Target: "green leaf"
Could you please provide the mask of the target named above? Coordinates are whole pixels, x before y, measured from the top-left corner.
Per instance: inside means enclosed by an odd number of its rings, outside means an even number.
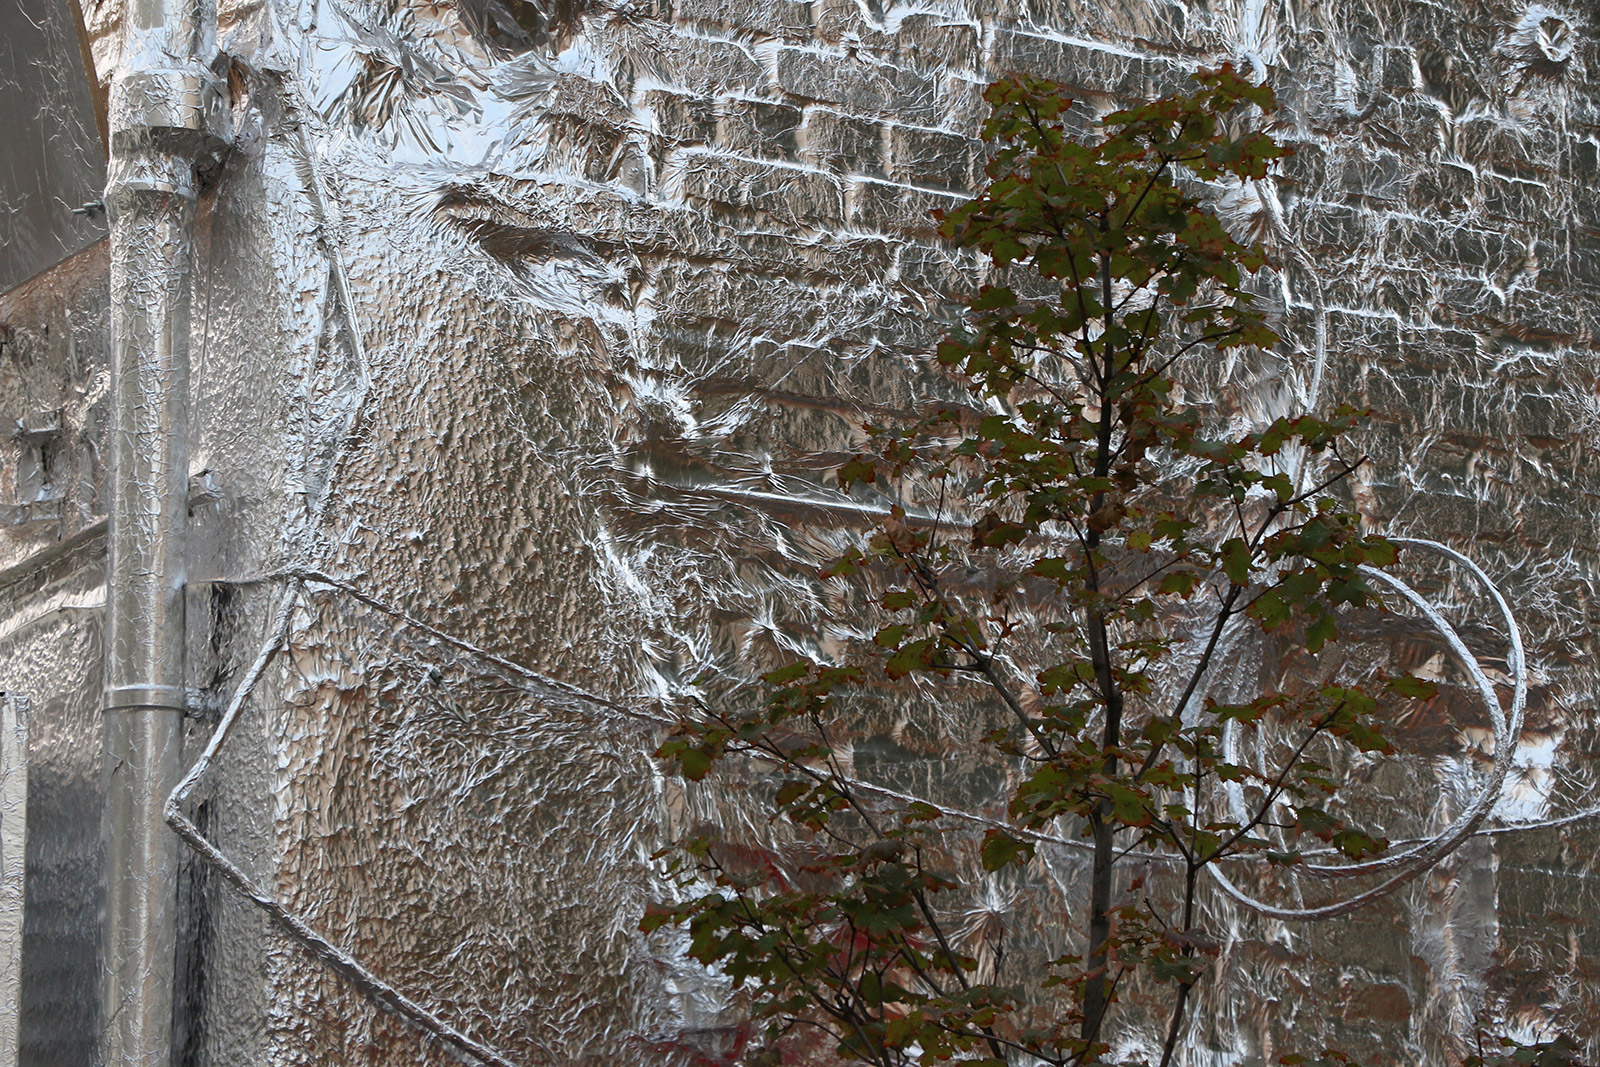
[[[885,663],[885,671],[889,678],[894,679],[904,678],[915,671],[929,669],[932,663],[935,646],[932,638],[922,638],[902,645]]]
[[[921,1011],[913,1010],[904,1016],[890,1021],[885,1028],[885,1044],[892,1048],[901,1048],[910,1043],[921,1029],[924,1022]]]
[[[683,776],[692,781],[702,781],[708,773],[712,763],[711,754],[703,748],[695,747],[688,747],[677,754],[677,761],[681,769]]]
[[[776,793],[774,801],[779,807],[786,807],[810,792],[810,784],[802,781],[793,780],[784,783]]]
[[[1219,566],[1232,584],[1236,586],[1246,586],[1249,582],[1251,567],[1251,553],[1249,547],[1242,538],[1235,537],[1223,542],[1218,553]]]
[[[1019,859],[1028,860],[1032,858],[1035,852],[1033,843],[1019,840],[998,829],[990,829],[984,836],[980,852],[981,861],[984,869],[993,872],[1015,862]]]
[[[1196,574],[1186,571],[1172,571],[1164,576],[1158,588],[1158,592],[1165,594],[1175,594],[1184,598],[1188,598],[1196,588],[1198,581]]]
[[[864,456],[857,456],[848,461],[839,468],[838,477],[840,487],[845,490],[856,483],[868,484],[876,480],[878,473],[876,464],[871,458]]]
[[[1138,789],[1125,785],[1113,779],[1102,786],[1112,805],[1113,816],[1121,823],[1131,826],[1148,826],[1152,820],[1148,807],[1148,798]]]
[[[1382,855],[1390,845],[1387,839],[1371,836],[1354,829],[1346,828],[1332,835],[1331,844],[1353,860],[1361,860],[1371,856]]]
[[[971,528],[974,547],[999,547],[1022,541],[1032,532],[1027,525],[1009,522],[1001,519],[992,512],[980,518]]]
[[[806,661],[801,661],[763,674],[761,679],[771,686],[784,686],[807,676],[811,670],[812,664]]]
[[[1292,433],[1288,420],[1280,417],[1273,422],[1259,437],[1258,449],[1261,454],[1268,456],[1275,455]]]
[[[1246,614],[1250,617],[1256,619],[1264,630],[1270,632],[1279,628],[1291,618],[1292,612],[1284,597],[1282,589],[1275,588],[1264,591],[1247,609]]]
[[[1438,688],[1435,682],[1408,674],[1390,679],[1386,684],[1387,688],[1398,695],[1416,700],[1428,700],[1437,695]]]
[[[898,648],[902,642],[906,633],[912,628],[907,624],[891,624],[880,629],[874,639],[875,643],[883,648],[892,649]]]
[[[1306,648],[1313,653],[1317,653],[1329,641],[1337,638],[1337,626],[1333,615],[1328,613],[1315,620],[1307,627],[1306,636]]]
[[[1377,752],[1388,753],[1393,751],[1392,746],[1377,727],[1357,719],[1335,731],[1342,737],[1363,752]]]
[[[1150,962],[1151,975],[1159,982],[1182,982],[1187,983],[1195,981],[1202,969],[1199,961],[1190,956],[1179,956],[1172,958],[1157,957]]]
[[[1294,808],[1298,829],[1328,841],[1343,828],[1342,822],[1329,814],[1323,809],[1314,805],[1303,805]]]

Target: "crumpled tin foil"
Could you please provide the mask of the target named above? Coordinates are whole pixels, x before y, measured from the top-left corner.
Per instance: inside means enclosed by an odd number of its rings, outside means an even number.
[[[1272,81],[1284,103],[1272,130],[1296,151],[1271,181],[1221,196],[1223,215],[1278,258],[1259,283],[1287,338],[1278,351],[1206,364],[1189,387],[1246,424],[1342,400],[1372,408],[1357,501],[1376,529],[1446,541],[1478,561],[1511,601],[1529,651],[1529,719],[1495,826],[1560,820],[1593,804],[1595,485],[1586,444],[1600,423],[1592,356],[1599,177],[1593,16],[1575,6],[1397,0],[1154,2],[743,0],[365,2],[223,3],[219,17],[237,144],[202,198],[196,256],[189,622],[193,757],[236,696],[240,719],[188,807],[196,825],[274,902],[428,1013],[516,1064],[729,1063],[759,1046],[727,981],[687,960],[681,940],[636,932],[645,902],[672,893],[651,854],[692,827],[747,841],[768,836],[762,767],[731,767],[695,787],[664,776],[650,754],[687,698],[754,701],[753,677],[801,653],[841,657],[874,628],[871,590],[818,580],[815,567],[859,539],[879,505],[837,492],[826,473],[861,443],[862,428],[954,390],[926,358],[987,267],[937,239],[929,211],[959,203],[981,178],[982,87],[1010,70],[1064,80],[1096,110],[1178,87],[1194,67],[1229,59]],[[1185,1063],[1250,1063],[1332,1043],[1374,1063],[1453,1063],[1481,1018],[1521,1037],[1600,1033],[1592,981],[1592,822],[1474,838],[1426,877],[1357,917],[1310,925],[1280,922],[1208,897],[1208,925],[1227,941],[1197,1011]],[[92,974],[93,912],[35,839],[93,866],[97,743],[94,523],[103,512],[103,336],[63,350],[47,294],[105,269],[78,260],[0,299],[0,424],[61,408],[67,508],[1,530],[0,679],[32,697],[28,924],[71,912],[69,932],[24,935],[22,1036],[44,1033],[27,997],[61,1003]],[[442,1064],[467,1054],[377,1005],[197,858],[188,860],[182,946],[184,1063]],[[1435,665],[1447,696],[1393,730],[1401,755],[1362,774],[1361,796],[1395,839],[1434,833],[1458,814],[1488,767],[1489,723],[1428,627],[1397,613],[1353,637],[1342,671]],[[850,767],[863,781],[983,816],[998,809],[1009,770],[980,756],[981,693],[880,693],[845,729]],[[1067,827],[1026,873],[1000,879],[965,863],[959,928],[981,960],[1004,931],[1011,966],[1061,950],[1087,871]],[[1513,674],[1499,617],[1458,571],[1420,559],[1407,577],[1447,614],[1508,700]],[[1241,633],[1225,689],[1274,681],[1282,650]],[[237,693],[285,595],[295,598],[282,651],[245,694]],[[116,61],[116,10],[86,11],[100,76]],[[0,493],[26,494],[26,434],[0,468]],[[69,949],[60,978],[28,977],[43,936]],[[47,581],[35,561],[73,535],[83,555]],[[95,1023],[88,1008],[54,1031],[87,1050]],[[1315,901],[1288,884],[1251,886],[1284,907]],[[1122,1042],[1135,1053],[1151,1033],[1135,1018]]]

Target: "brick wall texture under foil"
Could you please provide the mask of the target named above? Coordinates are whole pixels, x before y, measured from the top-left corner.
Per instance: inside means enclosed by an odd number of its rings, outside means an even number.
[[[202,195],[196,258],[189,622],[195,753],[257,653],[283,596],[295,597],[287,648],[250,694],[243,723],[197,796],[206,832],[287,907],[405,993],[518,1064],[728,1064],[754,1046],[726,982],[685,959],[683,943],[636,932],[644,904],[666,891],[649,856],[687,827],[767,833],[754,771],[686,789],[651,760],[663,717],[705,674],[736,683],[804,651],[835,653],[861,625],[862,594],[820,583],[814,571],[873,520],[824,473],[860,442],[862,427],[949,387],[927,363],[931,347],[986,269],[938,239],[929,212],[968,197],[982,177],[983,87],[1009,71],[1062,80],[1098,111],[1181,87],[1194,68],[1227,60],[1272,83],[1284,105],[1272,128],[1295,152],[1269,181],[1223,196],[1228,223],[1263,240],[1280,265],[1259,281],[1286,339],[1278,350],[1208,365],[1193,386],[1248,420],[1299,411],[1324,351],[1319,400],[1371,407],[1357,501],[1375,528],[1444,540],[1470,554],[1506,591],[1527,637],[1533,685],[1519,768],[1499,822],[1549,821],[1587,809],[1596,789],[1599,473],[1590,454],[1600,420],[1595,341],[1600,275],[1600,25],[1586,5],[1455,0],[575,0],[254,0],[220,10],[236,147]],[[1595,821],[1476,839],[1428,877],[1358,918],[1310,927],[1269,922],[1210,900],[1209,922],[1230,938],[1190,1036],[1186,1064],[1255,1064],[1331,1042],[1372,1064],[1453,1064],[1480,1016],[1532,1037],[1544,1026],[1600,1034]],[[0,425],[18,424],[0,475],[0,682],[33,695],[38,767],[76,790],[54,816],[30,800],[29,820],[95,818],[84,668],[63,669],[44,644],[71,638],[97,656],[97,529],[105,510],[105,255],[94,249],[0,298]],[[384,1014],[195,863],[185,883],[183,1063],[299,1067],[453,1063],[447,1047]],[[1442,708],[1404,727],[1401,757],[1369,783],[1397,838],[1448,823],[1483,765],[1487,724]],[[894,715],[852,741],[857,773],[974,809],[993,803],[995,774],[963,757],[945,764]],[[1013,903],[1020,944],[1078,899],[1082,863],[1066,853]],[[1442,571],[1429,584],[1503,683],[1504,634]],[[102,81],[118,60],[116,5],[84,4]],[[84,934],[95,910],[80,886],[50,914]],[[84,629],[36,622],[57,609],[82,613]]]

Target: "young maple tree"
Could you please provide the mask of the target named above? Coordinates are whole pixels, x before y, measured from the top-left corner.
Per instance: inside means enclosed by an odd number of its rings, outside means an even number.
[[[643,927],[687,926],[691,955],[749,989],[755,1011],[778,1031],[800,1026],[828,1033],[839,1056],[884,1067],[954,1058],[981,1065],[1110,1063],[1116,1002],[1137,987],[1144,1010],[1161,1012],[1159,1065],[1175,1061],[1194,991],[1218,947],[1198,911],[1201,873],[1224,862],[1293,869],[1312,845],[1359,860],[1384,854],[1389,843],[1354,824],[1339,796],[1337,761],[1390,750],[1374,720],[1380,701],[1427,699],[1433,686],[1410,676],[1380,677],[1370,692],[1309,668],[1304,683],[1225,703],[1210,696],[1225,633],[1255,625],[1313,665],[1352,610],[1382,608],[1367,576],[1396,562],[1396,544],[1366,532],[1338,490],[1359,465],[1340,445],[1362,412],[1280,419],[1246,434],[1184,399],[1185,365],[1233,348],[1279,342],[1245,284],[1266,258],[1228,233],[1204,200],[1206,186],[1260,179],[1285,150],[1258,128],[1275,97],[1227,67],[1197,74],[1198,89],[1104,116],[1093,140],[1069,132],[1071,100],[1051,83],[1017,77],[993,84],[984,136],[995,148],[986,189],[942,219],[943,236],[989,257],[1009,283],[984,287],[936,356],[971,400],[936,406],[906,425],[869,429],[875,446],[839,468],[841,486],[898,495],[869,545],[848,552],[821,573],[825,581],[873,584],[891,621],[841,662],[803,661],[765,675],[770,695],[756,711],[691,713],[658,753],[691,781],[736,755],[778,768],[774,818],[790,826],[795,840],[763,851],[701,835],[669,852],[687,898],[650,909]],[[842,719],[889,681],[911,699],[940,703],[940,692],[987,693],[985,749],[1012,772],[982,838],[954,833],[957,812],[860,781],[841,753]],[[1016,980],[959,949],[955,852],[969,846],[990,873],[1027,864],[1041,839],[1075,834],[1090,858],[1082,912],[1059,917],[1068,950]]]

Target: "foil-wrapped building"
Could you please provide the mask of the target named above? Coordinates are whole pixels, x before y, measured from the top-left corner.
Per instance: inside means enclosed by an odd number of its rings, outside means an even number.
[[[962,202],[982,179],[983,86],[1018,70],[1063,81],[1099,109],[1178,88],[1193,69],[1227,59],[1272,82],[1284,104],[1273,131],[1296,152],[1270,181],[1223,197],[1226,217],[1268,244],[1282,350],[1212,368],[1208,386],[1240,410],[1268,416],[1329,396],[1371,407],[1359,504],[1374,527],[1455,544],[1506,592],[1527,644],[1528,712],[1514,773],[1487,828],[1402,895],[1326,926],[1242,920],[1186,1054],[1188,1064],[1273,1063],[1288,1045],[1338,1044],[1371,1063],[1452,1063],[1481,1019],[1520,1037],[1600,1034],[1592,805],[1597,711],[1596,296],[1600,291],[1600,37],[1585,5],[1504,0],[225,0],[16,0],[0,9],[0,239],[0,990],[0,1060],[33,1067],[88,1064],[730,1064],[755,1045],[728,984],[637,927],[645,903],[670,890],[650,856],[692,821],[763,832],[734,783],[687,791],[651,758],[675,701],[713,678],[732,683],[852,634],[852,608],[816,578],[816,566],[858,537],[874,513],[825,477],[869,422],[931,388],[926,356],[984,268],[937,237],[930,211]],[[1452,819],[1493,747],[1486,720],[1444,715],[1405,725],[1399,770],[1374,785],[1404,830],[1426,833]],[[917,788],[940,789],[939,775],[893,738],[862,737],[857,767]],[[1462,599],[1448,608],[1507,694],[1515,674],[1497,618]]]

